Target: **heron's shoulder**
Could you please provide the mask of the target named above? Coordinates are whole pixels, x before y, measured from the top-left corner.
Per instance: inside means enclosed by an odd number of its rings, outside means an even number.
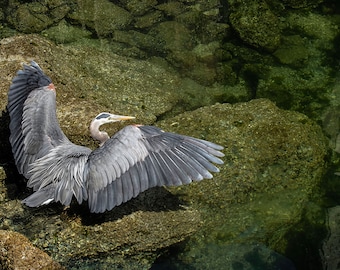
[[[66,158],[77,157],[84,156],[88,156],[91,154],[92,150],[89,148],[79,145],[75,144],[71,142],[65,142],[52,149],[51,152],[53,152],[57,155],[61,155],[65,157]]]
[[[120,132],[116,133],[119,136],[125,136],[129,135],[132,137],[142,138],[159,135],[164,133],[164,131],[159,128],[154,126],[145,125],[141,125],[135,124],[137,125],[129,125],[122,129]]]

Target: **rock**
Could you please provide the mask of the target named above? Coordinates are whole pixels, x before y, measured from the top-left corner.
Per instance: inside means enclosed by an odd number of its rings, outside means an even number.
[[[144,15],[150,10],[157,5],[157,0],[122,0],[121,3],[122,1],[125,5],[126,9],[130,11],[133,16],[140,16]]]
[[[35,247],[34,247],[26,237],[16,232],[0,230],[0,263],[1,269],[6,270],[16,269],[25,270],[37,269],[46,270],[59,270],[66,269],[58,263],[52,260],[46,253]]]
[[[307,69],[303,68],[299,69],[298,70],[283,66],[273,67],[269,70],[265,72],[266,76],[261,77],[258,82],[256,93],[256,97],[261,98],[265,97],[274,101],[282,108],[305,112],[315,119],[320,119],[322,114],[321,112],[322,104],[328,104],[327,99],[327,91],[320,91],[320,89],[327,89],[332,81],[332,79],[329,75],[330,70],[322,69],[316,72],[312,73]],[[319,103],[314,101],[319,99]]]
[[[135,18],[134,26],[140,29],[149,28],[162,21],[163,19],[164,21],[164,17],[162,13],[163,12],[157,11],[152,11],[154,12],[150,12],[147,14],[146,15]]]
[[[117,262],[131,263],[124,256],[138,260],[139,265],[149,265],[168,247],[182,241],[195,232],[201,224],[199,212],[180,207],[180,201],[164,189],[153,189],[122,207],[103,215],[89,215],[88,205],[77,206],[68,212],[62,212],[62,207],[57,204],[35,209],[28,209],[19,202],[30,193],[25,188],[26,183],[20,181],[21,176],[15,175],[13,165],[10,161],[11,154],[8,145],[9,130],[3,128],[1,135],[4,144],[1,163],[6,164],[4,171],[9,179],[0,181],[0,217],[0,228],[24,232],[35,245],[49,252],[54,259],[67,265],[90,256],[97,258],[101,256],[114,257],[114,262],[110,261],[111,266]],[[168,111],[178,98],[175,93],[179,79],[176,75],[158,66],[147,62],[124,58],[108,52],[96,50],[90,47],[83,47],[78,50],[74,47],[57,46],[43,38],[35,35],[24,35],[0,40],[0,74],[5,80],[1,81],[1,94],[0,108],[4,111],[7,101],[7,93],[11,80],[17,71],[22,68],[22,62],[27,63],[32,59],[36,60],[53,80],[57,90],[58,116],[62,129],[73,142],[83,145],[96,146],[88,136],[88,126],[92,118],[100,111],[109,111],[129,115],[140,115],[140,123],[154,122],[158,114],[163,114]],[[1,127],[8,127],[8,116],[4,112],[1,119]],[[122,126],[117,125],[108,133],[113,133]],[[155,109],[153,114],[150,105]]]
[[[200,40],[204,43],[222,42],[223,40],[227,40],[230,35],[231,30],[229,24],[223,23],[218,23],[213,21],[209,21],[203,28],[201,33],[199,34]]]
[[[265,1],[253,1],[250,3],[247,1],[234,1],[238,4],[231,4],[231,13],[229,18],[232,26],[239,35],[242,40],[252,46],[269,51],[273,51],[279,46],[280,42],[280,35],[279,20],[269,8]]]
[[[309,53],[305,43],[308,42],[298,35],[293,35],[291,36],[286,36],[282,38],[282,43],[279,48],[275,51],[273,55],[283,64],[293,66],[291,67],[299,68],[303,67],[308,59]]]
[[[70,25],[64,20],[62,20],[58,25],[54,26],[51,27],[43,31],[42,30],[42,35],[47,37],[57,43],[64,43],[79,42],[81,39],[88,38],[92,35],[90,31],[77,27]]]
[[[100,37],[105,37],[111,35],[115,30],[119,30],[124,29],[131,23],[132,17],[130,13],[126,10],[118,6],[107,0],[99,0],[95,2],[88,0],[77,0],[77,8],[74,12],[69,15],[70,18],[79,22],[79,24],[84,25],[94,30],[96,34]]]
[[[172,2],[168,2],[160,4],[156,6],[156,9],[160,10],[164,12],[166,16],[170,16],[174,17],[182,13],[184,9],[184,7],[182,3],[177,1],[170,1]]]
[[[202,250],[201,254],[199,256],[195,256],[195,260],[190,262],[190,267],[194,269],[265,269],[288,270],[294,270],[296,269],[292,261],[272,250],[271,250],[261,243],[245,244],[234,244],[228,245],[212,243],[208,243]],[[187,265],[176,259],[168,258],[168,259],[159,263],[155,263],[151,269],[187,269]]]
[[[323,0],[284,0],[282,1],[284,5],[289,7],[296,8],[304,8],[312,6],[316,7],[319,4],[323,2]]]
[[[135,115],[139,118],[137,122],[150,123],[155,121],[158,116],[170,110],[178,102],[177,87],[180,83],[180,77],[156,65],[143,61],[125,58],[104,50],[99,50],[89,46],[68,48],[55,45],[43,38],[36,36],[21,36],[13,38],[2,39],[0,45],[0,71],[2,78],[8,78],[0,82],[2,91],[0,91],[0,108],[4,111],[7,101],[7,93],[11,80],[18,70],[22,68],[22,63],[28,63],[33,59],[41,65],[48,75],[52,77],[57,90],[58,110],[58,115],[62,127],[68,136],[75,138],[77,143],[88,144],[86,137],[88,133],[88,127],[92,118],[102,111],[109,111],[113,113],[129,115]],[[109,130],[109,133],[114,133],[116,128]]]
[[[215,56],[214,57],[215,52],[220,46],[219,42],[215,41],[216,42],[211,42],[207,44],[199,44],[192,50],[200,61],[210,63],[216,61]]]
[[[303,15],[299,12],[291,12],[287,17],[287,24],[288,26],[286,30],[294,29],[296,32],[301,33],[301,36],[307,36],[316,39],[320,40],[326,48],[331,48],[330,43],[334,41],[334,39],[338,36],[339,30],[338,25],[331,20],[327,19],[326,17],[319,14],[309,12]]]
[[[138,60],[124,58],[107,51],[85,46],[57,46],[43,38],[32,34],[0,40],[0,76],[5,79],[0,82],[0,109],[5,109],[10,81],[23,62],[35,59],[52,78],[57,89],[58,113],[61,127],[72,141],[79,144],[95,146],[86,134],[90,120],[100,111],[106,111],[139,116],[138,122],[155,124],[164,129],[212,141],[225,146],[225,165],[219,167],[221,172],[212,179],[182,187],[151,189],[125,204],[102,215],[89,214],[87,205],[73,205],[65,211],[58,203],[34,209],[21,206],[20,201],[29,191],[14,192],[8,197],[8,191],[1,189],[1,195],[5,201],[0,206],[0,227],[25,233],[34,244],[49,253],[56,260],[70,267],[79,261],[88,260],[89,264],[104,257],[112,265],[126,265],[133,259],[146,268],[170,246],[177,244],[195,233],[195,237],[187,242],[192,244],[183,257],[189,261],[199,255],[206,242],[218,242],[222,243],[255,241],[269,243],[269,248],[284,255],[289,243],[287,233],[302,217],[304,206],[320,182],[325,165],[326,143],[320,128],[302,114],[281,110],[268,100],[262,99],[236,104],[218,104],[191,111],[169,118],[175,104],[185,101],[178,93],[178,87],[186,84],[165,67]],[[209,98],[222,90],[217,88],[215,93],[210,93],[210,88],[199,87],[188,79],[185,96],[196,96],[190,108],[210,103]],[[107,128],[110,134],[123,126],[116,125],[111,129]],[[6,117],[3,113],[0,126],[5,125]],[[18,177],[12,177],[14,183],[19,184]],[[155,122],[158,116],[167,120]],[[4,172],[11,172],[8,164]]]
[[[66,16],[70,9],[66,2],[62,0],[58,0],[54,1],[44,1],[28,3],[20,4],[17,6],[14,1],[10,3],[8,8],[12,11],[8,13],[7,19],[18,31],[26,33],[34,33],[39,32],[45,29],[49,26],[60,21]]]
[[[156,124],[164,129],[212,141],[225,146],[225,164],[220,167],[221,172],[214,176],[213,181],[202,181],[201,183],[169,189],[172,193],[191,202],[194,208],[199,210],[205,222],[201,231],[192,238],[187,247],[191,251],[182,256],[183,261],[189,261],[193,258],[199,258],[203,247],[209,243],[248,243],[255,242],[269,243],[269,247],[285,256],[289,245],[290,255],[299,250],[291,250],[293,244],[294,227],[297,232],[301,229],[297,226],[306,215],[306,206],[320,183],[326,166],[327,142],[320,127],[304,115],[294,112],[281,110],[268,100],[259,99],[244,103],[233,104],[217,104],[212,106],[200,108],[192,112],[187,112]]]
[[[191,78],[198,82],[200,84],[205,86],[209,86],[213,85],[216,80],[216,69],[212,67],[205,63],[197,62],[192,62],[195,63],[195,64],[192,69],[185,72],[186,75]]]
[[[116,30],[118,31],[115,31],[113,36],[113,40],[119,42],[124,43],[129,46],[133,47],[137,47],[148,52],[149,55],[154,55],[162,51],[163,49],[163,44],[159,43],[158,40],[151,36],[137,31],[132,30],[128,31],[122,31]]]
[[[175,21],[166,21],[161,23],[157,26],[152,29],[149,34],[153,36],[157,39],[164,43],[164,49],[171,52],[182,51],[187,51],[193,48],[194,44],[193,43],[191,34],[190,30],[186,28],[183,24]]]
[[[323,269],[338,269],[340,264],[340,260],[339,256],[340,252],[340,245],[339,247],[340,239],[340,206],[334,206],[336,207],[329,208],[327,212],[327,223],[329,232],[327,239],[323,243],[321,252],[323,260]]]
[[[32,228],[29,231],[31,239],[35,245],[49,252],[54,259],[66,265],[71,265],[74,260],[80,260],[91,257],[94,258],[111,256],[116,257],[116,263],[120,260],[125,257],[128,265],[130,257],[138,261],[145,266],[150,264],[168,247],[181,242],[198,230],[201,225],[200,217],[197,211],[174,209],[175,210],[166,209],[169,205],[166,198],[159,204],[165,206],[163,211],[159,208],[158,210],[139,198],[120,208],[100,216],[87,213],[80,209],[75,212],[72,210],[61,214],[56,212],[49,217],[50,221],[47,221],[48,216],[36,215],[26,226]],[[152,195],[152,191],[149,195],[143,196],[145,200],[162,200],[161,196]],[[143,210],[136,210],[137,203],[146,208]],[[45,212],[47,214],[44,209],[40,209],[40,213]],[[162,191],[161,195],[166,195]]]

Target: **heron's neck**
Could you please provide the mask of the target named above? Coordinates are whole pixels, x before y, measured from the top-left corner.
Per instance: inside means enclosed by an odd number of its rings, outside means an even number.
[[[90,125],[90,133],[92,138],[99,141],[101,146],[110,138],[108,134],[106,132],[102,131],[99,130],[99,129],[101,125],[100,123],[93,121],[92,121]]]

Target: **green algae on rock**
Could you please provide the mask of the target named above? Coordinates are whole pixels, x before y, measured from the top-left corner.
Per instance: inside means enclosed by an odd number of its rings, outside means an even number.
[[[290,240],[289,233],[300,223],[310,199],[318,189],[326,166],[327,143],[320,127],[304,115],[294,112],[281,110],[268,100],[258,99],[245,103],[231,104],[218,104],[182,114],[167,120],[157,123],[161,127],[176,132],[189,134],[199,138],[210,140],[225,146],[225,164],[221,169],[221,173],[211,181],[205,181],[200,184],[169,189],[172,193],[177,194],[191,203],[193,208],[198,209],[205,221],[201,232],[194,236],[188,245],[190,252],[183,255],[183,260],[195,262],[189,258],[199,257],[206,244],[213,243],[220,243],[226,245],[236,242],[240,243],[259,242],[265,243],[271,248],[284,255]]]
[[[239,3],[231,4],[231,10],[230,20],[231,24],[240,36],[240,38],[249,44],[257,48],[264,49],[269,51],[273,51],[279,46],[280,42],[280,33],[279,20],[276,16],[270,9],[265,1],[253,1],[250,3],[246,1],[243,3]]]
[[[119,114],[129,114],[139,117],[138,121],[151,124],[160,115],[170,110],[178,102],[177,87],[181,79],[175,74],[151,63],[119,56],[106,50],[89,46],[76,45],[72,47],[57,46],[46,39],[35,35],[10,38],[2,40],[0,56],[4,60],[0,62],[2,78],[9,78],[1,82],[0,100],[0,108],[5,109],[7,98],[7,90],[9,86],[11,77],[20,67],[22,62],[28,62],[33,59],[41,64],[43,68],[48,69],[47,74],[51,76],[57,90],[58,114],[62,128],[69,137],[75,137],[78,132],[81,137],[88,133],[88,127],[91,119],[101,111],[107,111]],[[79,120],[74,124],[74,116]]]
[[[95,31],[96,34],[100,37],[105,37],[110,35],[116,30],[123,29],[127,27],[130,23],[132,19],[132,15],[126,10],[111,2],[107,0],[100,0],[94,2],[90,0],[77,0],[77,9],[73,12],[69,14],[70,18],[77,21]]]
[[[10,1],[8,9],[12,10],[8,14],[8,21],[19,31],[25,33],[36,33],[41,31],[61,20],[66,16],[70,9],[64,0],[57,0],[53,1],[46,1],[27,3],[20,4],[15,1]]]

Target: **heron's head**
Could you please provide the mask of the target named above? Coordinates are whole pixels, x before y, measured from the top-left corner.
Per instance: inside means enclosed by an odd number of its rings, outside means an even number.
[[[100,126],[104,124],[109,123],[126,120],[134,119],[135,117],[119,115],[112,114],[105,112],[103,112],[99,114],[94,118],[93,122],[96,122],[97,125]]]
[[[98,114],[92,121],[90,125],[90,132],[92,137],[100,142],[100,145],[104,145],[105,141],[109,139],[109,135],[104,131],[100,131],[99,129],[101,125],[114,122],[126,120],[134,119],[135,117],[119,115],[112,114],[105,112],[101,112],[103,113]]]

